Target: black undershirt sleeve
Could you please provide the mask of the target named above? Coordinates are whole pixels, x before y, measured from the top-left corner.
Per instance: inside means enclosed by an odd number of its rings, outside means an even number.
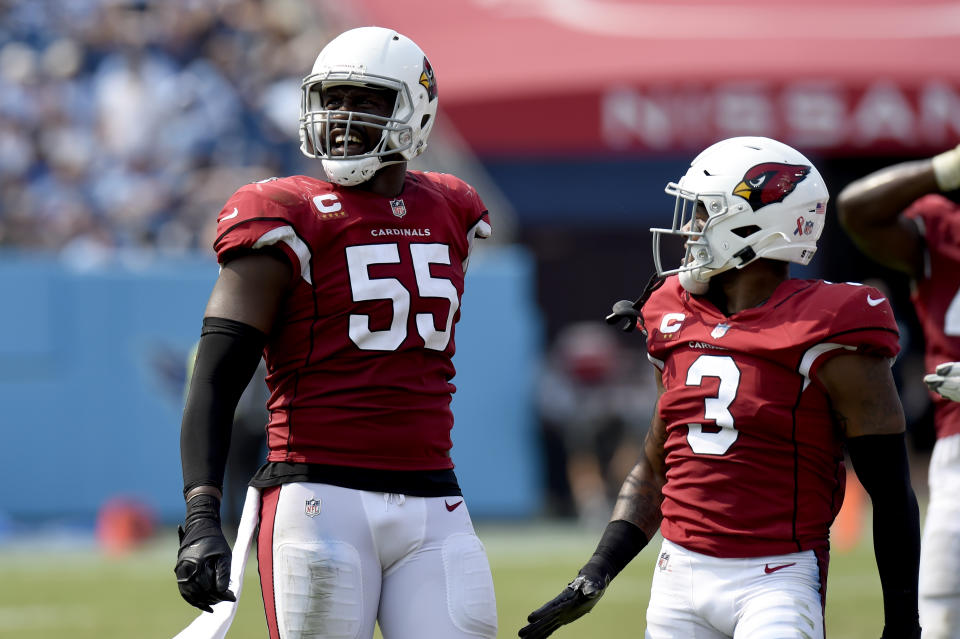
[[[235,411],[240,397],[259,363],[267,336],[255,327],[229,319],[205,317],[182,419],[180,445],[185,497],[192,488],[203,485],[214,486],[222,490],[225,465],[229,448]]]
[[[918,577],[920,546],[920,532],[918,504],[911,484],[904,434],[868,435],[847,439],[846,446],[858,478],[872,499],[874,548],[883,595],[886,632],[893,636],[912,636],[906,632],[918,627]]]

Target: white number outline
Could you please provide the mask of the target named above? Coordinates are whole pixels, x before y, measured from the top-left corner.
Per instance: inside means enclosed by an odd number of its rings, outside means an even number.
[[[721,430],[715,433],[703,431],[702,424],[688,424],[687,440],[693,452],[697,454],[718,456],[725,454],[739,437],[739,432],[736,428],[729,407],[736,398],[741,374],[733,358],[729,356],[701,355],[693,363],[688,370],[685,382],[687,386],[701,386],[704,377],[714,377],[720,380],[716,396],[704,398],[704,419],[713,421]]]
[[[370,278],[369,267],[375,264],[401,264],[398,243],[377,243],[346,247],[347,265],[353,301],[390,300],[393,305],[393,317],[389,329],[374,331],[370,329],[370,315],[353,313],[349,317],[349,338],[361,350],[393,351],[398,349],[408,335],[408,322],[411,305],[411,293],[398,279],[390,277]],[[436,298],[449,300],[449,308],[444,329],[438,330],[432,313],[417,313],[415,317],[418,332],[426,348],[439,351],[445,350],[451,338],[453,321],[460,304],[458,291],[451,280],[431,276],[430,264],[450,265],[450,246],[442,243],[409,244],[411,259],[417,284],[417,294],[422,298]]]

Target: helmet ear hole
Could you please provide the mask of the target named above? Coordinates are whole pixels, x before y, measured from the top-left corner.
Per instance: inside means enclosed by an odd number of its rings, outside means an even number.
[[[754,225],[749,225],[736,228],[731,230],[732,233],[742,238],[748,237],[761,230],[760,226]]]
[[[424,114],[421,120],[420,127],[422,129],[426,126],[429,121],[431,117],[430,114]]]

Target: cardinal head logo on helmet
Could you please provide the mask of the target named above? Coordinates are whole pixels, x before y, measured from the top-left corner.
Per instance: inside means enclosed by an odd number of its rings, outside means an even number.
[[[767,162],[753,166],[747,171],[742,180],[733,190],[733,194],[744,198],[750,203],[751,208],[755,211],[767,205],[783,201],[810,172],[810,166],[788,164],[772,162]]]

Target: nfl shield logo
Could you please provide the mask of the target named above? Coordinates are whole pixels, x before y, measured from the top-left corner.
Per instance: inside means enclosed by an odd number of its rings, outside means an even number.
[[[321,506],[321,501],[318,499],[308,499],[305,503],[305,514],[309,517],[315,517],[320,514]]]
[[[669,564],[670,554],[666,552],[662,552],[659,557],[657,562],[659,571],[663,571],[666,570]]]
[[[398,198],[390,201],[390,204],[392,212],[396,217],[401,218],[405,216],[407,212],[403,200]]]
[[[722,337],[726,334],[730,327],[730,325],[726,323],[720,323],[714,327],[711,333],[711,338],[718,339]]]

